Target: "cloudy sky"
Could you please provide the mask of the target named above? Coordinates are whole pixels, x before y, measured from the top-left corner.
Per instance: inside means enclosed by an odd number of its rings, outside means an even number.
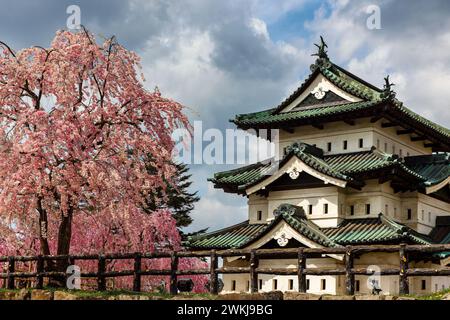
[[[204,129],[215,128],[222,130],[233,127],[228,121],[238,113],[256,111],[275,106],[301,83],[314,59],[310,56],[315,50],[313,43],[317,43],[319,35],[323,35],[328,44],[330,57],[336,63],[376,85],[381,87],[384,75],[390,74],[399,98],[412,109],[441,124],[450,128],[450,1],[373,0],[335,1],[294,0],[129,0],[92,0],[88,1],[62,0],[0,0],[0,39],[16,49],[34,45],[48,46],[56,30],[66,28],[66,7],[76,4],[81,8],[81,23],[101,38],[116,35],[121,43],[141,56],[149,89],[157,85],[163,94],[187,105],[191,120],[202,120]],[[211,230],[246,220],[246,198],[217,191],[205,180],[215,172],[229,169],[234,166],[218,165],[191,165],[194,183],[193,189],[198,190],[201,198],[193,214],[195,221],[187,232],[209,226]],[[368,28],[374,4],[380,8],[380,29]]]

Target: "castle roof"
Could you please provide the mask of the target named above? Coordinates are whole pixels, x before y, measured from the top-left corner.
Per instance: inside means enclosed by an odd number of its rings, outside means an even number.
[[[237,115],[232,121],[241,129],[280,129],[308,125],[321,125],[328,122],[341,121],[348,121],[353,119],[370,117],[372,122],[383,121],[383,125],[399,127],[409,131],[413,139],[429,140],[433,151],[450,152],[450,130],[419,115],[408,108],[400,101],[395,98],[395,94],[391,89],[392,84],[387,81],[384,89],[378,88],[330,61],[326,55],[317,59],[311,67],[312,72],[300,86],[287,98],[277,106],[262,111]],[[327,92],[325,96],[316,97],[307,91],[319,75],[353,98],[349,100],[338,96],[332,92]]]
[[[280,221],[284,221],[301,235],[320,245],[330,247],[345,245],[370,244],[393,243],[407,242],[417,244],[428,244],[433,243],[433,240],[400,223],[396,222],[388,217],[381,214],[377,218],[351,219],[344,220],[337,228],[319,228],[316,224],[309,220],[303,215],[293,214],[291,208],[299,208],[295,206],[283,204],[277,209],[278,213],[277,217],[269,223],[261,224],[251,224],[247,221],[235,225],[224,229],[194,237],[191,237],[185,245],[190,248],[195,249],[221,249],[244,248],[246,247],[274,229]]]
[[[369,151],[331,155],[324,155],[317,152],[312,152],[312,147],[302,143],[296,143],[287,149],[287,153],[279,162],[272,159],[236,169],[217,173],[209,180],[214,183],[216,188],[222,188],[226,191],[244,194],[247,189],[274,175],[286,163],[291,159],[295,158],[316,171],[330,177],[339,179],[356,188],[363,186],[366,179],[383,177],[387,180],[393,181],[393,186],[402,190],[420,190],[427,193],[427,187],[430,192],[434,192],[449,185],[447,181],[450,176],[450,155],[446,153],[423,156],[412,156],[404,158],[382,152],[374,148]],[[440,188],[432,189],[433,185]]]

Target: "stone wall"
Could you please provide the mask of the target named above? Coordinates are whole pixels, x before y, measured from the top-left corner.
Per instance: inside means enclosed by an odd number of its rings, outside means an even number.
[[[281,291],[276,291],[264,293],[233,293],[216,296],[201,296],[181,294],[176,296],[169,297],[145,295],[133,294],[120,294],[112,296],[96,295],[79,295],[64,291],[36,290],[24,290],[17,291],[0,291],[0,300],[163,300],[167,299],[176,300],[208,300],[212,299],[225,300],[232,300],[236,301],[241,300],[313,300],[416,300],[412,297],[403,297],[383,295],[354,295],[350,296],[328,295],[317,295],[305,293],[291,292],[282,293]],[[442,300],[450,300],[450,293],[447,293]]]

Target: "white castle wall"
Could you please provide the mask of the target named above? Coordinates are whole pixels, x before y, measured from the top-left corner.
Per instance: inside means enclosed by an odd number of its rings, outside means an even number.
[[[281,156],[285,148],[297,141],[301,141],[310,144],[315,145],[324,150],[326,155],[345,153],[357,152],[370,150],[373,146],[382,151],[391,154],[396,154],[401,156],[431,154],[432,150],[424,147],[424,141],[410,141],[411,134],[401,135],[397,135],[398,128],[393,127],[389,128],[382,128],[383,121],[380,120],[375,123],[371,123],[369,118],[355,119],[355,124],[351,125],[343,122],[334,122],[324,124],[324,128],[320,129],[310,126],[304,126],[295,128],[294,133],[290,133],[283,130],[279,131],[279,141],[280,145],[279,150]],[[328,153],[327,146],[331,142],[332,150]],[[359,139],[363,139],[363,147],[361,148],[359,144]],[[347,141],[347,149],[344,149],[344,141]]]
[[[378,180],[368,180],[365,187],[359,190],[349,188],[345,189],[333,186],[320,188],[302,189],[270,192],[267,198],[256,195],[250,195],[248,202],[250,223],[266,223],[274,218],[273,212],[280,204],[287,203],[303,207],[307,217],[321,227],[335,227],[344,219],[372,218],[376,217],[381,213],[397,221],[405,224],[417,231],[427,235],[435,225],[436,216],[445,215],[450,215],[450,204],[445,202],[417,192],[401,193],[395,193],[388,182],[379,185]],[[366,214],[366,204],[370,204],[370,214]],[[324,204],[328,204],[328,214],[324,213]],[[258,211],[262,212],[262,219],[258,221]],[[408,209],[411,209],[411,219],[408,219]],[[351,215],[351,206],[354,206],[354,216]],[[312,214],[309,213],[309,205],[312,205]]]
[[[309,286],[307,292],[315,294],[345,294],[345,276],[306,276],[307,281]],[[298,280],[296,276],[283,276],[263,275],[258,275],[258,291],[262,292],[279,291],[298,291]],[[450,287],[450,277],[441,276],[437,277],[409,277],[410,294],[423,294],[431,292],[436,292]],[[368,253],[355,260],[355,268],[361,268],[371,266],[374,270],[386,268],[398,268],[399,264],[398,253]],[[223,274],[224,287],[221,293],[242,292],[250,292],[250,279],[249,274]],[[383,294],[390,295],[395,295],[399,294],[399,276],[380,276],[375,275],[370,277],[370,280],[377,280]],[[320,268],[331,269],[344,268],[343,262],[332,258],[323,258],[319,259],[307,259],[307,268]],[[272,259],[266,259],[259,262],[260,268],[295,268],[297,262],[293,259],[278,260]],[[363,276],[355,275],[355,294],[371,294],[372,288],[371,283],[368,276]],[[223,266],[232,267],[241,267],[248,266],[248,262],[241,260],[236,260],[229,262],[225,261]],[[409,264],[413,268],[443,268],[439,265],[421,262]],[[423,287],[423,281],[426,281]]]

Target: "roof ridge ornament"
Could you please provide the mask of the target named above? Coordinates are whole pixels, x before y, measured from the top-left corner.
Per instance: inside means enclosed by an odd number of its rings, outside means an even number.
[[[283,203],[276,208],[273,213],[275,217],[282,216],[291,216],[299,218],[306,218],[306,215],[304,211],[303,207],[301,207],[286,203]]]
[[[389,78],[389,74],[388,76],[384,78],[385,83],[381,94],[381,98],[384,100],[394,100],[396,95],[396,92],[392,90],[392,87],[396,85],[395,84],[390,82]]]
[[[315,62],[315,63],[310,66],[310,70],[314,72],[317,68],[322,68],[327,69],[331,67],[331,63],[328,56],[326,48],[328,48],[328,47],[322,36],[320,36],[320,44],[314,44],[318,49],[317,53],[312,54],[311,56],[316,56],[318,57]]]
[[[294,153],[298,153],[302,152],[303,153],[307,153],[315,156],[319,158],[323,158],[323,150],[314,145],[310,145],[306,143],[300,141],[296,141],[291,144],[291,145],[287,146],[286,151],[287,154]]]
[[[313,44],[318,48],[318,52],[314,54],[311,55],[313,56],[317,56],[320,58],[324,59],[328,59],[328,55],[327,54],[326,48],[328,48],[328,47],[323,38],[323,36],[320,36],[320,39],[321,43],[319,44]]]

